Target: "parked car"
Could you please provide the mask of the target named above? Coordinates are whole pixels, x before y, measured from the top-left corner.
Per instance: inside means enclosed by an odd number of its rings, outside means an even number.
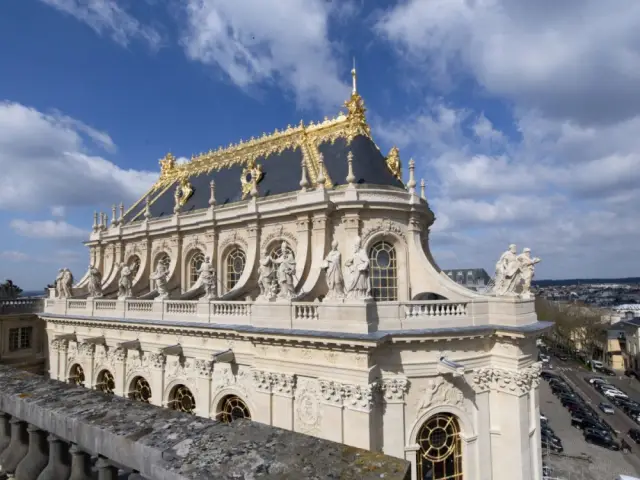
[[[543,451],[547,450],[552,451],[558,453],[562,453],[564,448],[560,445],[555,445],[555,444],[551,442],[547,442],[543,440],[541,442],[541,447]]]
[[[583,431],[590,430],[594,431],[599,432],[603,435],[609,435],[610,433],[609,429],[596,420],[587,417],[577,418],[571,418],[571,425],[578,429]]]
[[[562,361],[566,361],[570,358],[568,356],[563,354],[559,354],[558,356],[557,354],[557,358]]]
[[[608,389],[603,392],[603,395],[609,398],[613,398],[615,397],[628,399],[629,397],[624,393],[618,390]]]
[[[601,377],[589,377],[588,382],[594,386],[599,383],[608,384],[608,381],[607,381]]]
[[[609,376],[616,376],[616,372],[611,369],[607,367],[601,367],[599,370],[600,372]]]
[[[598,405],[598,406],[601,411],[606,414],[608,414],[610,415],[615,413],[613,406],[609,404],[603,402]]]
[[[584,438],[586,442],[607,448],[611,450],[618,451],[620,450],[620,445],[615,442],[610,435],[601,433],[601,431],[593,429],[586,429],[584,432]]]
[[[542,371],[540,374],[541,378],[542,378],[547,381],[549,381],[552,379],[558,379],[560,378],[558,375],[551,373],[547,371]]]
[[[628,432],[628,436],[637,444],[640,443],[640,430],[631,428]]]
[[[597,369],[601,368],[604,366],[602,362],[600,361],[594,360],[590,360],[588,363],[592,368]]]

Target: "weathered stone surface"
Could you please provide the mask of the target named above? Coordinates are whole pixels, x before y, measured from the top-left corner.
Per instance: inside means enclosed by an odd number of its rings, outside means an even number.
[[[0,365],[0,410],[78,445],[94,454],[98,454],[140,472],[145,477],[158,480],[243,479],[370,479],[403,480],[409,478],[409,464],[405,461],[249,421],[236,421],[229,425],[70,385]]]

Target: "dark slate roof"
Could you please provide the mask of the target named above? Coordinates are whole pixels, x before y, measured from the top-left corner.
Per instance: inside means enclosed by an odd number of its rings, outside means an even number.
[[[337,138],[334,143],[328,141],[320,144],[318,148],[323,155],[326,171],[334,186],[345,185],[348,170],[347,155],[350,150],[353,154],[353,168],[357,183],[405,188],[402,182],[395,178],[386,166],[385,157],[370,138],[360,135],[355,137],[348,147],[345,138]],[[255,162],[262,166],[263,177],[258,186],[260,198],[300,190],[302,151],[298,148],[272,154],[267,157],[258,157]],[[181,213],[207,208],[210,196],[210,180],[215,180],[216,204],[221,205],[242,200],[241,177],[244,166],[236,164],[228,168],[197,175],[190,178],[194,194],[181,209]],[[150,204],[151,217],[155,218],[171,215],[175,204],[174,195],[175,183]],[[132,220],[145,209],[145,202],[140,202],[138,206],[126,214],[125,223]]]

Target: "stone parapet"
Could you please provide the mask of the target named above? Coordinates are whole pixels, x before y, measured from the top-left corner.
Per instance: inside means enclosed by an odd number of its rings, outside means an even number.
[[[0,300],[0,315],[13,314],[22,314],[39,313],[43,311],[44,307],[44,298],[17,298],[15,299],[4,299]]]
[[[99,471],[100,478],[114,478],[118,475],[130,474],[129,478],[173,480],[211,478],[320,479],[338,478],[404,480],[410,478],[409,464],[402,460],[246,420],[238,420],[227,424],[50,380],[0,365],[0,473],[9,474],[24,471],[34,478],[43,471],[44,478],[66,479],[74,472],[73,478],[86,478],[76,474],[90,472],[90,457],[97,459],[92,468]],[[43,458],[47,451],[42,445],[47,432],[49,458]],[[12,420],[9,428],[8,415]]]

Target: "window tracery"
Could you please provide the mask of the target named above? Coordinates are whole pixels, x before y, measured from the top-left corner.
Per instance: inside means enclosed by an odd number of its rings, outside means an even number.
[[[71,385],[72,384],[80,386],[84,386],[85,379],[85,375],[82,366],[78,364],[74,364],[70,370],[68,381]]]
[[[110,394],[114,394],[115,388],[115,380],[113,375],[110,371],[106,370],[102,370],[98,375],[97,382],[95,388],[100,391],[104,393]]]
[[[245,402],[237,396],[233,395],[230,395],[222,399],[220,406],[220,410],[218,414],[220,421],[224,423],[230,423],[235,420],[243,418],[247,419],[251,419],[250,412]]]
[[[372,292],[373,297],[378,301],[397,301],[398,297],[398,283],[397,279],[398,273],[397,256],[396,251],[393,245],[386,241],[382,241],[373,245],[369,251],[370,269],[370,273]]]
[[[188,281],[188,288],[191,288],[195,284],[198,279],[199,275],[198,271],[205,259],[204,255],[201,251],[197,251],[190,257],[188,273],[189,274]]]
[[[129,394],[129,398],[133,400],[139,401],[145,403],[149,403],[149,399],[151,398],[151,389],[149,383],[144,377],[138,376],[132,380]]]
[[[171,391],[169,397],[169,401],[167,406],[171,409],[187,413],[194,413],[196,406],[195,398],[189,388],[181,384],[175,386]]]
[[[236,286],[243,272],[246,265],[246,256],[243,250],[235,246],[227,256],[225,270],[226,275],[225,280],[225,285],[226,291],[229,291]]]
[[[417,436],[417,442],[420,447],[418,454],[418,478],[434,480],[462,480],[463,476],[462,463],[462,450],[459,423],[454,415],[446,413],[439,413],[429,418],[422,426]]]

